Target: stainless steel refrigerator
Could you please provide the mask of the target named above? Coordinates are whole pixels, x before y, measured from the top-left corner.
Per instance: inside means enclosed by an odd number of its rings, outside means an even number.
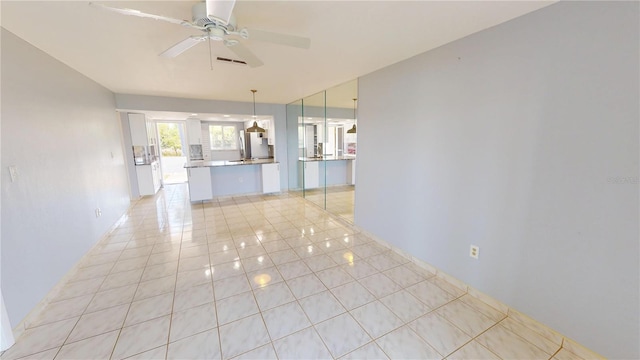
[[[266,138],[264,133],[249,133],[242,130],[240,132],[240,140],[244,139],[243,143],[241,140],[241,157],[246,159],[259,158],[269,158],[269,150],[267,138]]]

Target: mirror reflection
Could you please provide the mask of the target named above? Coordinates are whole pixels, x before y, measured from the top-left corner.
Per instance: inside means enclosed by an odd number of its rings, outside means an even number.
[[[298,163],[298,167],[290,167],[289,180],[291,191],[299,190],[306,199],[352,223],[354,216],[355,171],[357,147],[357,81],[355,80],[291,103],[287,107],[287,129],[290,148],[297,149],[297,153],[289,152],[289,163]]]

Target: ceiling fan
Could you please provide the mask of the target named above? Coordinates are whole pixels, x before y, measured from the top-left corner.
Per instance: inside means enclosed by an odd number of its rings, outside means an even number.
[[[201,34],[190,36],[165,50],[159,56],[172,58],[181,54],[201,42],[208,41],[211,48],[211,40],[220,41],[250,67],[257,67],[263,65],[262,61],[252,52],[239,41],[239,39],[260,41],[306,49],[310,48],[310,39],[303,37],[245,28],[239,28],[232,13],[236,0],[208,0],[204,2],[199,2],[192,6],[192,21],[178,19],[146,13],[137,10],[124,8],[116,8],[92,2],[88,5],[122,14],[164,21],[199,30]],[[210,50],[210,63],[211,61],[211,49]]]

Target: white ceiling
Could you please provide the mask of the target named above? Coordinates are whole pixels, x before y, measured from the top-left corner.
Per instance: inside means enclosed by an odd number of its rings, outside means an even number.
[[[153,95],[200,99],[252,101],[250,89],[259,89],[255,101],[263,103],[287,103],[348,81],[381,68],[548,5],[553,2],[530,1],[237,1],[234,11],[239,26],[307,37],[311,38],[311,48],[307,50],[248,40],[244,44],[264,62],[263,66],[255,68],[215,63],[210,69],[207,43],[202,43],[175,58],[160,58],[158,54],[183,39],[200,31],[161,21],[117,14],[89,6],[87,1],[13,1],[1,0],[1,25],[45,52],[116,93]],[[189,20],[192,1],[101,1],[110,6],[131,8],[150,13]],[[220,43],[213,43],[213,56],[237,58]]]

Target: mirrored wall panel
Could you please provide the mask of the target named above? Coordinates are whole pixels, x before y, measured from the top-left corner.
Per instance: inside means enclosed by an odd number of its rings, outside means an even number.
[[[299,191],[306,199],[352,223],[354,215],[355,171],[357,144],[357,80],[350,82],[313,95],[287,105],[287,130],[289,150],[289,164],[297,163],[297,166],[289,166],[289,177],[290,191]]]
[[[355,188],[355,172],[357,148],[357,81],[355,80],[326,90],[327,113],[325,122],[324,153],[326,178],[325,185],[326,195],[325,199],[327,211],[340,216],[353,223],[354,218]]]

